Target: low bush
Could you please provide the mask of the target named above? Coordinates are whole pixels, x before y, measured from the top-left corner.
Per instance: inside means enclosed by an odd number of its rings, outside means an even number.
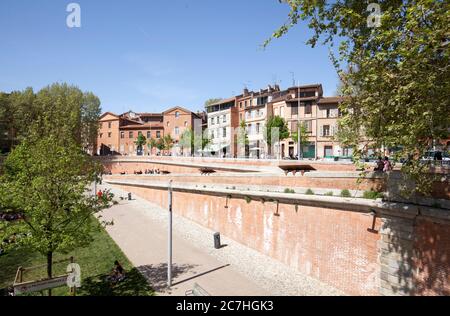
[[[347,189],[345,189],[341,191],[341,197],[351,197],[351,194],[349,190]]]
[[[374,200],[379,198],[383,198],[383,194],[379,192],[373,191],[365,191],[363,194],[363,198],[366,199],[372,199]]]

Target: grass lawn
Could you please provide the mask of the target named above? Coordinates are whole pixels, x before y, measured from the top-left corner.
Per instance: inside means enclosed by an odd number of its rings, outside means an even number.
[[[81,288],[77,290],[77,295],[84,296],[144,296],[153,295],[154,293],[147,283],[145,279],[132,265],[120,249],[103,228],[99,231],[94,233],[94,240],[88,247],[78,249],[67,255],[57,254],[54,255],[54,261],[69,258],[73,256],[81,268],[81,275],[82,279]],[[6,288],[12,285],[19,265],[26,268],[44,264],[46,263],[46,258],[38,253],[23,248],[10,251],[3,255],[0,255],[0,289]],[[123,266],[126,272],[126,279],[113,287],[105,280],[112,268],[115,260],[118,260]],[[38,279],[46,277],[46,268],[45,266],[26,276],[24,281],[28,281],[36,278]],[[54,265],[54,271],[53,275],[63,274],[69,261]],[[67,287],[53,289],[52,294],[56,296],[69,295]],[[43,293],[34,293],[37,295],[47,295],[46,291]]]

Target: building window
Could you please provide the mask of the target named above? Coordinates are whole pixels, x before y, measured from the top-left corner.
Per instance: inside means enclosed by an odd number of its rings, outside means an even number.
[[[298,115],[298,105],[294,105],[296,106],[292,106],[291,109],[291,115]]]
[[[312,121],[305,121],[304,124],[306,126],[306,130],[308,133],[312,133]]]
[[[216,118],[216,123],[219,124],[220,124],[220,119],[218,115]]]
[[[139,136],[143,135],[141,131],[139,131],[138,133],[138,137]]]
[[[227,137],[227,129],[225,128],[223,128],[223,136],[224,138]]]
[[[134,138],[134,133],[133,132],[129,132],[129,138],[132,139]]]
[[[326,158],[333,157],[333,147],[331,146],[325,146],[324,149],[324,157]]]
[[[184,123],[185,128],[186,127],[188,126],[188,122],[186,120]]]
[[[175,117],[178,118],[179,117],[179,113],[177,110],[175,113]]]
[[[321,128],[323,128],[322,136],[330,136],[330,125],[325,125]]]
[[[223,123],[227,123],[227,115],[224,115],[223,118]]]
[[[256,133],[259,134],[260,134],[260,123],[257,123],[256,126]]]
[[[170,125],[170,121],[167,121],[167,124],[166,124],[168,128]]]
[[[100,133],[99,137],[102,138],[103,138],[103,133]]]
[[[123,132],[120,133],[120,138],[123,139],[125,138],[125,133]]]
[[[108,134],[108,138],[111,138],[112,137],[112,133],[110,131]]]
[[[248,101],[245,101],[245,107],[247,107],[248,103]]]
[[[242,102],[239,102],[239,106],[242,110]]]
[[[312,104],[310,103],[306,103],[305,106],[305,114],[312,114]]]
[[[211,125],[214,125],[214,118],[211,118]]]
[[[158,131],[156,133],[156,138],[159,138],[157,139],[161,138],[161,133],[162,132]]]
[[[111,129],[112,128],[112,124],[110,121],[108,124],[108,128]]]
[[[211,139],[213,140],[215,138],[214,135],[214,131],[215,130],[211,131]]]
[[[175,127],[175,135],[179,135],[179,127]]]
[[[151,131],[147,131],[147,139],[151,139]]]

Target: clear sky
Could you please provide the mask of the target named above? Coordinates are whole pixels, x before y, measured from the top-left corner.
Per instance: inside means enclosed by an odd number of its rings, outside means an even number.
[[[311,49],[305,43],[311,33],[305,25],[300,25],[283,38],[275,41],[264,51],[260,46],[287,18],[288,6],[275,0],[73,0],[0,0],[0,91],[6,92],[23,89],[30,86],[37,90],[53,82],[66,82],[77,86],[86,91],[91,91],[101,98],[103,110],[121,113],[131,109],[135,111],[156,112],[178,105],[194,110],[202,109],[205,99],[216,97],[228,97],[241,93],[244,86],[257,90],[275,82],[285,88],[292,85],[292,71],[300,84],[323,83],[325,95],[333,95],[336,89],[337,76],[328,56],[328,48],[321,46]],[[66,5],[75,1],[81,5],[81,28],[68,28],[66,24]]]

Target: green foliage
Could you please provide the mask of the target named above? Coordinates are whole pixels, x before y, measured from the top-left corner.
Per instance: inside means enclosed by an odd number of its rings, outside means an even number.
[[[315,194],[311,189],[307,189],[305,193],[307,195],[314,195]]]
[[[154,295],[145,278],[133,266],[120,249],[104,229],[98,229],[97,221],[93,219],[92,229],[93,233],[92,236],[94,241],[86,247],[79,248],[67,254],[56,253],[54,257],[55,261],[63,260],[73,256],[76,263],[80,265],[81,269],[81,288],[77,290],[77,296],[126,296],[130,295],[137,296]],[[46,262],[42,255],[29,247],[22,246],[11,250],[0,256],[0,289],[9,287],[14,279],[19,266],[26,267],[31,267],[45,265]],[[119,261],[126,271],[127,277],[124,281],[117,286],[111,287],[111,283],[105,280],[112,268],[115,260]],[[25,281],[41,279],[45,276],[45,267],[31,270],[26,273]],[[65,274],[68,261],[54,265],[54,275]],[[61,287],[53,290],[53,296],[63,296],[68,295],[68,287]]]
[[[3,174],[0,178],[0,208],[5,212],[24,214],[24,219],[16,222],[0,222],[0,237],[8,237],[13,233],[22,234],[17,245],[23,245],[35,250],[46,256],[49,262],[48,274],[51,275],[51,259],[54,252],[65,253],[79,247],[88,245],[92,240],[92,215],[99,213],[103,209],[110,206],[112,201],[107,199],[99,199],[87,193],[88,187],[94,181],[98,181],[103,168],[85,153],[83,143],[82,105],[85,100],[84,94],[78,89],[64,85],[55,85],[42,89],[34,98],[33,105],[39,115],[29,122],[18,146],[8,155],[3,167]]]
[[[248,204],[250,204],[252,200],[252,198],[248,196],[245,196],[245,199]]]
[[[264,138],[267,144],[270,146],[272,145],[272,138],[276,136],[278,130],[279,141],[289,138],[290,134],[288,126],[286,121],[282,117],[278,116],[272,116],[268,121],[265,128]]]
[[[207,108],[213,104],[214,104],[222,100],[221,98],[210,98],[212,99],[207,99],[209,100],[205,101],[204,107],[205,105],[205,108]]]
[[[345,197],[346,198],[351,197],[351,192],[347,189],[343,189],[345,190],[342,190],[340,195],[341,197]]]
[[[345,145],[354,149],[354,156],[357,161],[367,154],[368,149],[394,148],[401,146],[401,150],[397,153],[397,157],[411,157],[410,165],[401,168],[407,179],[415,181],[414,191],[429,195],[431,188],[431,181],[426,173],[427,167],[420,162],[423,153],[432,147],[434,140],[449,138],[450,114],[449,116],[450,82],[448,27],[450,5],[449,1],[411,0],[381,0],[377,1],[381,8],[380,27],[369,27],[367,21],[370,13],[367,9],[368,2],[341,0],[331,2],[302,0],[285,0],[291,8],[287,22],[273,34],[272,39],[281,37],[303,20],[314,33],[307,43],[313,47],[320,42],[329,46],[332,60],[342,82],[340,93],[347,98],[339,108],[343,114],[339,127],[338,139]],[[336,50],[334,46],[336,42],[340,43]],[[270,40],[265,42],[266,47]]]
[[[327,192],[323,195],[328,196],[332,196],[335,194],[331,191]]]
[[[383,198],[384,194],[379,192],[373,191],[365,191],[363,194],[363,198],[366,199],[371,199],[375,200],[376,199]]]
[[[76,87],[65,84],[54,84],[42,89],[36,94],[30,87],[22,91],[16,91],[9,94],[0,93],[0,130],[6,130],[14,132],[15,137],[10,137],[8,147],[16,146],[20,141],[28,136],[31,125],[37,126],[41,124],[41,128],[35,131],[44,135],[52,128],[58,131],[62,137],[72,136],[82,147],[85,151],[93,152],[94,146],[97,138],[99,126],[98,122],[101,110],[100,105],[100,100],[93,93],[89,92],[84,93]]]
[[[307,143],[309,140],[309,135],[307,127],[305,122],[298,122],[300,130],[300,143],[303,144]],[[296,143],[298,143],[299,139],[299,131],[297,130],[293,132],[292,132],[291,136],[292,140]]]
[[[180,138],[180,145],[185,149],[189,149],[191,154],[194,154],[194,149],[199,149],[203,150],[211,143],[211,139],[208,137],[207,133],[196,135],[194,131],[190,128],[187,128],[183,133]]]
[[[137,139],[136,137],[136,141],[134,142],[137,147],[138,150],[142,150],[143,146],[145,146],[147,144],[147,140],[145,136],[141,133],[139,133]]]
[[[292,194],[296,192],[294,191],[296,190],[287,188],[284,190],[284,193],[292,193]]]

